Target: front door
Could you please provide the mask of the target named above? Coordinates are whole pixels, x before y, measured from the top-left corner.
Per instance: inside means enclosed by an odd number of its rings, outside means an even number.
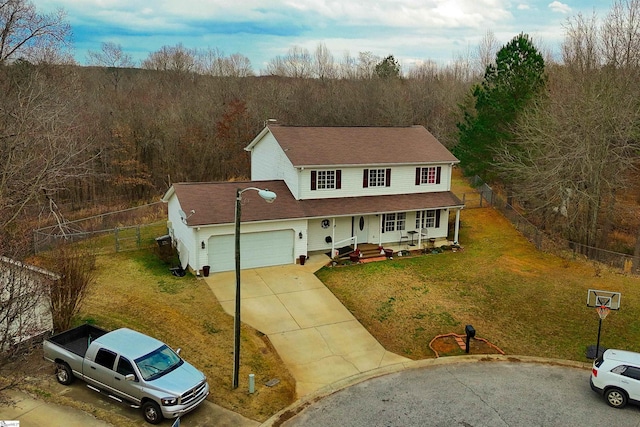
[[[357,244],[367,243],[369,238],[368,235],[368,217],[361,216],[354,217],[354,224],[355,234],[357,238]]]

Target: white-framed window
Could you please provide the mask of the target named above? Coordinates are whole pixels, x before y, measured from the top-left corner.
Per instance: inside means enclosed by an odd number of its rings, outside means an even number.
[[[386,184],[386,169],[369,169],[369,178],[368,182],[370,187],[384,187]]]
[[[406,212],[398,212],[396,213],[389,213],[383,215],[383,232],[390,232],[398,230],[406,230]]]
[[[416,211],[416,229],[431,228],[440,228],[440,222],[441,210],[426,210],[424,211]]]
[[[335,171],[331,170],[327,170],[325,171],[318,171],[317,180],[317,189],[335,189]]]
[[[391,168],[384,169],[363,169],[363,188],[374,187],[390,187],[391,183]]]
[[[425,211],[420,211],[416,212],[416,229],[427,228],[431,228],[435,227],[436,217],[436,210],[427,210]]]
[[[420,167],[416,168],[416,176],[415,183],[416,185],[431,184],[440,184],[441,180],[441,166],[435,166],[433,167]]]
[[[318,190],[337,189],[341,189],[341,170],[317,170],[311,171],[311,190]]]

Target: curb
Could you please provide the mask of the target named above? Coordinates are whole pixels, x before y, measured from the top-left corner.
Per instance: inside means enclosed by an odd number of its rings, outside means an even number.
[[[289,419],[294,417],[308,406],[323,398],[341,390],[360,383],[370,379],[406,370],[426,368],[436,366],[463,363],[494,362],[513,362],[546,364],[578,369],[591,369],[591,363],[559,359],[513,355],[501,355],[491,354],[489,355],[468,355],[444,357],[405,362],[378,368],[346,378],[324,387],[299,399],[295,402],[272,416],[260,425],[260,427],[276,427],[281,425]]]

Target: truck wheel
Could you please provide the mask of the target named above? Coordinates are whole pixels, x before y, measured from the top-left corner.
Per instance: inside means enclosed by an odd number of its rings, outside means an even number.
[[[70,385],[74,380],[74,376],[71,369],[68,364],[63,362],[56,365],[56,378],[58,382],[64,385]]]
[[[147,400],[142,406],[143,415],[146,421],[152,424],[158,424],[163,420],[163,416],[161,410],[159,406],[156,402]]]

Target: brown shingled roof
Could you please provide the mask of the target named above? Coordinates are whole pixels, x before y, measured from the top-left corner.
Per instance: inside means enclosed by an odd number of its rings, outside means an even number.
[[[295,167],[338,165],[420,164],[451,162],[459,162],[435,137],[422,126],[400,127],[302,127],[271,125],[269,129]]]
[[[290,192],[284,181],[269,181],[235,182],[195,183],[177,183],[172,186],[183,210],[187,212],[196,211],[187,220],[188,226],[197,226],[234,223],[235,217],[235,197],[237,188],[257,187],[270,190],[278,194],[274,203],[267,203],[259,197],[256,191],[247,191],[242,194],[242,222],[262,221],[285,219],[315,218],[329,216],[337,216],[358,215],[455,207],[464,205],[452,192],[445,192],[337,198],[305,200],[297,201]]]
[[[276,193],[277,197],[273,203],[268,203],[261,198],[256,191],[247,191],[242,194],[242,221],[245,222],[305,217],[303,211],[283,181],[254,181],[250,182],[224,182],[202,183],[177,183],[172,186],[184,212],[196,211],[186,220],[189,226],[233,223],[235,219],[236,190],[252,187],[267,189]]]

